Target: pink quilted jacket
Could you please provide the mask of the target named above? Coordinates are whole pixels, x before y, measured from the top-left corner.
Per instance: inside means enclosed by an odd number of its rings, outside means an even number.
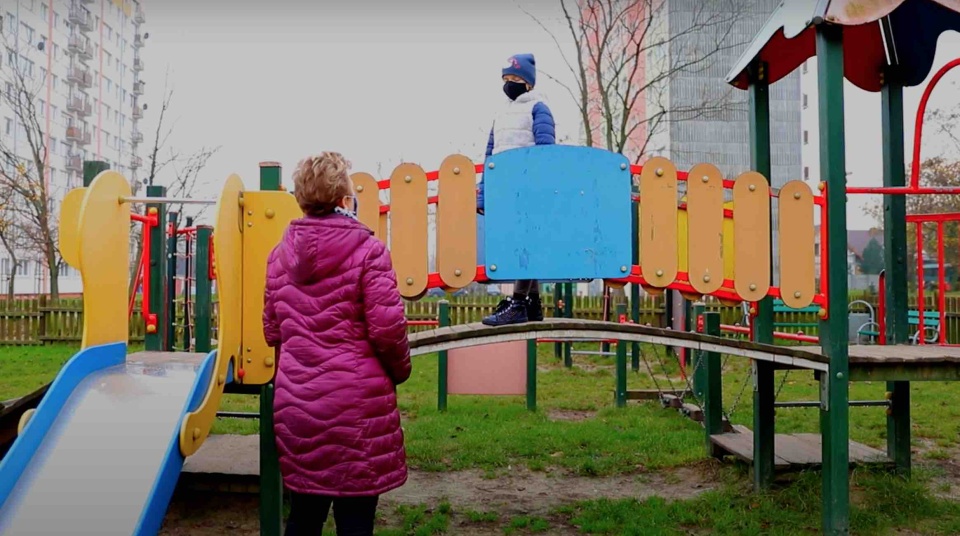
[[[364,224],[337,214],[319,218],[305,217],[291,223],[282,240],[268,258],[264,314],[264,334],[269,345],[280,348],[275,387],[275,429],[284,485],[294,492],[346,497],[381,494],[404,484],[407,478],[404,441],[397,404],[395,386],[407,380],[411,372],[405,314],[389,255],[385,247]]]

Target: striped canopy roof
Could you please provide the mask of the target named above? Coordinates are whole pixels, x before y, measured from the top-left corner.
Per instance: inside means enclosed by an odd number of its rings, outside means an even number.
[[[882,84],[881,75],[887,65],[895,65],[904,86],[919,85],[929,74],[935,56],[938,38],[946,30],[960,31],[960,0],[783,0],[727,77],[727,83],[744,90],[749,84],[748,67],[755,59],[765,63],[768,82],[773,83],[786,76],[816,53],[814,26],[821,24],[844,25],[844,75],[851,83],[867,91],[880,91]]]

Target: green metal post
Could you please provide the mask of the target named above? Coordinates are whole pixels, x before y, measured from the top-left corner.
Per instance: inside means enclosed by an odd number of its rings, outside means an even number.
[[[886,300],[885,315],[887,344],[905,344],[909,338],[907,283],[906,200],[904,195],[885,195],[883,203],[884,209],[885,290]],[[882,108],[883,168],[884,187],[905,187],[903,87],[895,78],[895,73],[889,72],[885,78],[887,82],[881,90]],[[906,381],[887,382],[887,391],[891,393],[891,404],[887,419],[887,452],[895,464],[898,473],[908,477],[911,471],[910,382]]]
[[[574,283],[564,283],[564,300],[565,304],[564,313],[564,318],[573,318],[574,315],[573,310],[574,307],[573,292]],[[564,363],[565,367],[570,368],[573,366],[572,351],[572,343],[567,342],[563,344]]]
[[[172,211],[168,213],[168,220],[170,224],[169,232],[166,236],[167,284],[165,300],[166,304],[165,308],[167,315],[165,329],[166,334],[165,337],[167,349],[173,351],[176,346],[176,328],[177,312],[175,307],[176,287],[177,265],[177,252],[178,236],[176,232],[178,227],[178,213]]]
[[[529,339],[527,342],[527,364],[526,387],[526,403],[528,411],[536,411],[537,405],[537,343],[536,339]]]
[[[165,332],[167,324],[167,312],[163,305],[166,295],[165,289],[167,282],[167,264],[164,260],[166,255],[167,245],[165,234],[167,216],[166,205],[161,203],[147,204],[148,215],[151,211],[156,211],[157,219],[157,225],[149,228],[150,250],[150,256],[148,260],[150,268],[150,280],[145,282],[145,292],[149,294],[150,309],[147,313],[156,315],[156,331],[145,335],[145,350],[150,351],[164,351],[169,349],[165,342]],[[166,197],[166,187],[153,185],[146,188],[146,196],[151,197]]]
[[[564,308],[559,305],[563,302],[563,283],[554,283],[554,306],[553,317],[560,318],[564,316]],[[560,359],[563,355],[563,344],[558,342],[554,344],[554,350],[555,358]]]
[[[757,490],[769,488],[773,484],[775,463],[775,413],[774,408],[775,396],[773,364],[765,361],[752,361],[755,388],[753,394],[754,416],[754,486]],[[749,88],[751,159],[752,168],[761,174],[770,182],[772,177],[770,130],[769,83],[766,74],[766,64],[756,62],[751,68],[751,82]],[[773,300],[768,296],[758,302],[758,313],[752,324],[754,340],[763,343],[773,343]],[[773,229],[771,212],[771,234]],[[773,262],[771,257],[771,275]]]
[[[619,408],[625,407],[627,402],[627,345],[623,340],[617,342],[616,353],[616,391],[615,395],[616,405]],[[618,318],[622,315],[626,314],[626,304],[618,304],[616,310],[616,314]]]
[[[639,203],[634,201],[632,204],[631,216],[632,224],[632,243],[631,247],[632,251],[632,265],[639,265]],[[634,323],[640,324],[640,285],[634,283],[630,285],[631,287],[631,317]],[[640,344],[634,341],[631,345],[631,364],[633,372],[638,372],[640,368]],[[632,190],[633,194],[639,194],[639,188],[633,185]]]
[[[703,371],[703,392],[702,399],[707,451],[708,456],[721,457],[721,452],[710,440],[711,436],[723,432],[722,413],[722,388],[721,355],[716,352],[702,352],[700,367]],[[720,336],[720,312],[703,312],[703,331],[708,335]]]
[[[703,365],[703,356],[701,351],[695,350],[689,350],[690,362],[687,369],[693,371],[693,388],[695,396],[698,400],[703,400],[705,392],[706,371]],[[694,327],[694,331],[699,332],[703,332],[704,328],[704,320],[703,316],[706,310],[704,302],[697,302],[692,304],[689,322]]]
[[[102,172],[110,169],[109,165],[103,161],[83,161],[83,187],[89,187],[93,180]]]
[[[261,391],[260,408],[260,506],[261,536],[280,536],[282,529],[283,485],[279,467],[279,461],[274,432],[273,421],[274,383],[271,381],[263,386]],[[260,167],[260,190],[280,190],[281,182],[281,169],[278,162],[261,162]]]
[[[209,269],[210,263],[210,243],[212,235],[212,228],[208,226],[198,226],[196,234],[196,248],[195,271],[196,286],[195,309],[195,352],[209,353],[211,349],[212,286]]]
[[[849,529],[849,385],[847,300],[848,296],[847,265],[846,178],[845,158],[843,30],[841,26],[822,24],[816,27],[816,43],[818,66],[821,176],[826,182],[826,208],[828,215],[827,240],[828,277],[827,318],[820,321],[820,338],[823,354],[830,359],[829,372],[821,374],[821,409],[823,501],[823,532],[827,534],[847,534]]]
[[[448,385],[448,355],[447,351],[440,351],[438,358],[438,410],[442,412],[447,411]],[[450,325],[449,301],[444,300],[439,302],[438,315],[439,327],[445,327]]]

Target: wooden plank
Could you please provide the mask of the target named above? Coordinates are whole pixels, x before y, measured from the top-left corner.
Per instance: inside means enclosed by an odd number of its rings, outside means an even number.
[[[380,224],[380,209],[381,205],[377,181],[371,174],[363,172],[358,172],[351,175],[351,180],[353,183],[358,205],[358,219],[374,232],[375,236],[386,244],[387,237],[381,231]]]
[[[677,170],[673,163],[663,157],[655,157],[645,162],[640,179],[640,264],[643,277],[653,287],[664,288],[675,280],[678,270]]]
[[[405,299],[417,299],[426,292],[428,270],[428,212],[427,179],[424,171],[419,165],[406,163],[397,167],[391,175],[390,251],[398,281],[399,292]]]
[[[684,403],[680,408],[682,413],[687,417],[696,422],[703,422],[704,418],[703,412],[700,406],[694,404],[688,403]]]
[[[689,173],[687,184],[687,251],[689,280],[694,289],[703,294],[709,294],[720,289],[724,279],[723,236],[724,219],[723,212],[723,176],[716,166],[709,164],[697,164]]]
[[[816,292],[815,285],[814,247],[800,247],[814,244],[814,201],[812,192],[807,184],[799,180],[787,182],[779,191],[779,235],[780,239],[779,258],[781,298],[785,305],[797,310],[812,304]]]
[[[444,160],[440,167],[438,180],[439,198],[437,209],[437,251],[436,256],[437,270],[446,288],[459,289],[469,285],[475,277],[477,260],[477,230],[475,213],[476,203],[476,175],[474,163],[464,155],[451,155]]]
[[[734,279],[736,291],[745,301],[758,301],[767,295],[771,279],[770,266],[771,262],[769,187],[765,178],[757,172],[747,172],[740,175],[735,181],[733,190],[734,204],[734,233],[735,237],[734,252]],[[810,242],[810,249],[814,248]]]
[[[749,430],[743,430],[739,427],[735,427],[736,432],[711,435],[710,441],[728,453],[747,463],[753,463],[753,433]],[[775,456],[775,467],[782,469],[786,468],[790,466],[789,462],[779,456]]]

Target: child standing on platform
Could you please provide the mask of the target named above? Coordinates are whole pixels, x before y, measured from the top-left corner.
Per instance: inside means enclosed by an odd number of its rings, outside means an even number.
[[[282,239],[268,257],[263,319],[266,343],[277,349],[278,363],[275,385],[274,423],[283,483],[292,496],[286,536],[319,535],[332,507],[338,535],[372,535],[379,496],[404,484],[407,478],[404,442],[395,389],[412,374],[405,314],[388,250],[356,216],[354,191],[348,173],[349,163],[338,153],[327,153],[301,161],[294,174],[295,195],[304,217],[291,222]]]
[[[553,115],[540,92],[535,89],[536,77],[536,64],[533,54],[519,54],[509,58],[501,74],[504,82],[503,91],[508,99],[503,108],[496,117],[490,133],[486,151],[487,157],[507,150],[538,145],[556,144],[556,131]],[[484,324],[493,326],[544,320],[538,280],[521,280],[516,282],[513,296],[500,302],[493,314],[483,319]],[[479,214],[484,214],[484,186],[482,178],[478,190],[477,209]]]

